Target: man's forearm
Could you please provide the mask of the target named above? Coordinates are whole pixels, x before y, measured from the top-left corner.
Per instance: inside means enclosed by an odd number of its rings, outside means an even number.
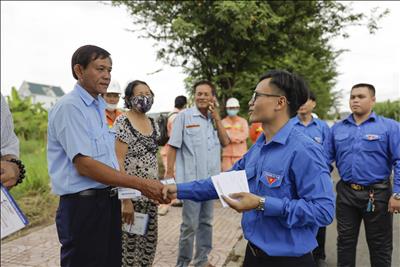
[[[116,170],[98,161],[86,156],[76,156],[74,159],[74,164],[80,175],[88,177],[96,181],[107,185],[134,188],[138,190],[142,190],[142,179],[138,177],[132,176],[126,174]]]
[[[167,176],[173,176],[174,172],[174,170],[176,159],[176,154],[177,150],[175,147],[171,146],[169,146],[167,152],[167,168],[166,172]]]

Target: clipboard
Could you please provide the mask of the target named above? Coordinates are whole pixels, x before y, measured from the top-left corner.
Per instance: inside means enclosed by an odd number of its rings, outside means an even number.
[[[1,239],[2,239],[11,234],[25,227],[29,222],[28,220],[6,188],[1,184],[1,202],[0,206],[1,210]]]

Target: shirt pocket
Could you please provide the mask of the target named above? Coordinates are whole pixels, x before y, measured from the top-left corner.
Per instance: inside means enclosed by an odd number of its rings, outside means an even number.
[[[364,134],[362,137],[362,150],[366,151],[370,151],[375,152],[373,151],[378,151],[384,148],[386,143],[386,136],[383,134],[382,133],[376,134],[368,133],[370,134]]]
[[[275,172],[277,171],[263,170],[259,179],[259,180],[258,184],[261,195],[266,195],[274,197],[283,197],[287,195],[286,188],[284,185],[284,175],[283,171],[281,171]]]
[[[193,145],[200,145],[201,143],[201,131],[200,126],[193,127],[189,127],[185,126],[185,131],[188,138]]]
[[[96,134],[92,133],[91,137],[92,155],[94,159],[104,162],[104,159],[108,151],[110,145],[109,142],[111,141],[112,135],[107,129],[107,131],[101,130],[99,134]]]

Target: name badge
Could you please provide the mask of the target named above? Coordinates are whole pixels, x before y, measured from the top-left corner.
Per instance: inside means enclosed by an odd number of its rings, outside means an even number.
[[[184,126],[187,128],[193,128],[200,127],[200,125],[198,124],[191,124],[189,125]]]
[[[366,134],[365,136],[365,140],[366,139],[370,141],[377,140],[380,138],[379,135],[371,134]]]
[[[166,178],[162,180],[160,180],[161,183],[165,185],[176,184],[176,183],[174,178]]]

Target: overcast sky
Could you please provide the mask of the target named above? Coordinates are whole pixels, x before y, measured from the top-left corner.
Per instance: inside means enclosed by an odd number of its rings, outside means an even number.
[[[156,95],[155,104],[150,112],[169,111],[172,107],[175,96],[185,93],[183,81],[185,77],[180,68],[173,68],[165,65],[156,59],[156,49],[152,40],[139,39],[137,34],[125,30],[132,28],[132,20],[124,7],[113,7],[97,2],[72,2],[68,1],[50,2],[1,2],[1,92],[5,95],[9,95],[12,86],[19,88],[24,80],[51,85],[61,86],[66,93],[72,90],[75,82],[71,73],[70,62],[73,52],[79,47],[86,44],[94,44],[104,48],[110,52],[113,60],[112,78],[118,81],[123,89],[130,80],[141,79],[148,83]],[[378,101],[400,98],[400,2],[357,2],[352,5],[355,11],[367,12],[374,6],[389,8],[392,12],[379,23],[382,28],[374,35],[370,35],[365,27],[354,27],[349,30],[351,38],[333,40],[334,48],[350,49],[338,59],[338,70],[341,74],[337,79],[335,90],[343,90],[342,110],[348,110],[347,102],[349,90],[354,83],[367,82],[376,85]],[[150,74],[160,69],[163,70],[155,74]]]

